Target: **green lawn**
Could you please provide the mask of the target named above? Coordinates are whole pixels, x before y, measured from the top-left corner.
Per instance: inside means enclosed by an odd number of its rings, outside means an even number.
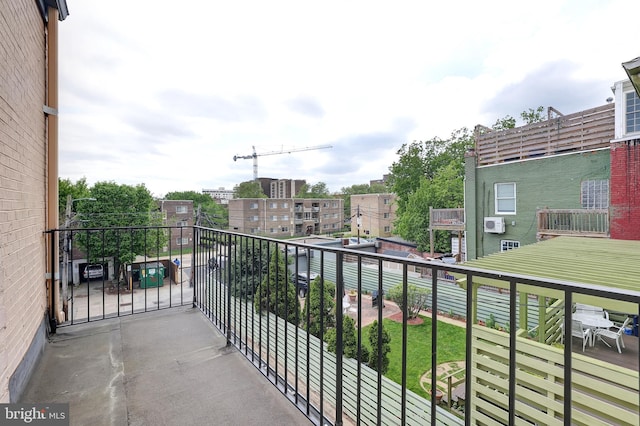
[[[430,398],[420,385],[420,379],[423,374],[431,369],[431,326],[432,322],[430,318],[424,317],[423,325],[407,325],[407,388],[419,395]],[[465,360],[465,328],[442,322],[438,322],[437,360],[438,364],[455,361]],[[391,351],[389,355],[390,362],[386,377],[400,384],[402,383],[401,371],[402,367],[401,361],[402,357],[402,324],[385,318],[383,324],[385,329],[389,332],[391,339]],[[362,334],[363,344],[368,346],[368,330],[371,326],[363,327]]]

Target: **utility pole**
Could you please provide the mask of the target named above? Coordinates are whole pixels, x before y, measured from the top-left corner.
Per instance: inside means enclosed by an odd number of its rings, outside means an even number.
[[[362,221],[361,222],[360,208],[358,203],[357,208],[357,213],[356,217],[357,227],[357,243],[360,244],[360,232]]]

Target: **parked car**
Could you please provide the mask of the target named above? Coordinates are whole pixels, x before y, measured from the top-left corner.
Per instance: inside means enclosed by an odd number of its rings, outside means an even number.
[[[306,272],[302,272],[297,275],[293,274],[291,281],[296,284],[296,292],[302,297],[306,297],[309,287],[309,282],[315,280],[318,276],[318,274],[312,272],[309,279]]]
[[[86,266],[83,272],[83,275],[84,279],[87,279],[102,278],[104,273],[103,266],[104,265],[98,264],[92,264]]]

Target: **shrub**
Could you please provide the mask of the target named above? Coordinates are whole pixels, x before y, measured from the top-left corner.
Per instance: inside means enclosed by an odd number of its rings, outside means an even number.
[[[373,369],[379,371],[383,374],[387,372],[389,364],[390,340],[390,335],[384,327],[384,325],[381,325],[382,329],[382,338],[380,342],[378,342],[378,322],[376,319],[372,324],[370,328],[368,337],[371,348],[368,365]],[[378,369],[378,355],[380,352],[382,356],[382,363],[379,370]]]
[[[302,328],[306,329],[311,334],[319,338],[329,329],[335,326],[334,314],[333,314],[335,303],[331,294],[331,287],[335,293],[335,284],[328,281],[321,282],[323,277],[319,276],[309,283],[309,290],[302,314]],[[323,305],[324,313],[321,313],[321,304]]]
[[[416,285],[408,284],[407,287],[407,305],[406,310],[408,318],[416,318],[420,312],[426,305],[430,291],[426,289],[417,287]],[[389,291],[389,298],[398,305],[403,312],[405,311],[403,304],[403,285],[400,283],[393,287]]]

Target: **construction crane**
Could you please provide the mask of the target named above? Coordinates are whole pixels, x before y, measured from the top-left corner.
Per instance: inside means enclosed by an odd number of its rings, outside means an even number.
[[[258,179],[258,164],[257,160],[259,156],[275,155],[282,154],[287,154],[295,152],[307,151],[312,150],[332,148],[332,145],[320,145],[314,146],[301,148],[285,149],[284,148],[279,151],[274,151],[262,153],[256,153],[255,146],[252,146],[254,152],[250,155],[234,155],[233,160],[236,161],[239,159],[253,159],[253,176],[255,181],[259,180]]]

